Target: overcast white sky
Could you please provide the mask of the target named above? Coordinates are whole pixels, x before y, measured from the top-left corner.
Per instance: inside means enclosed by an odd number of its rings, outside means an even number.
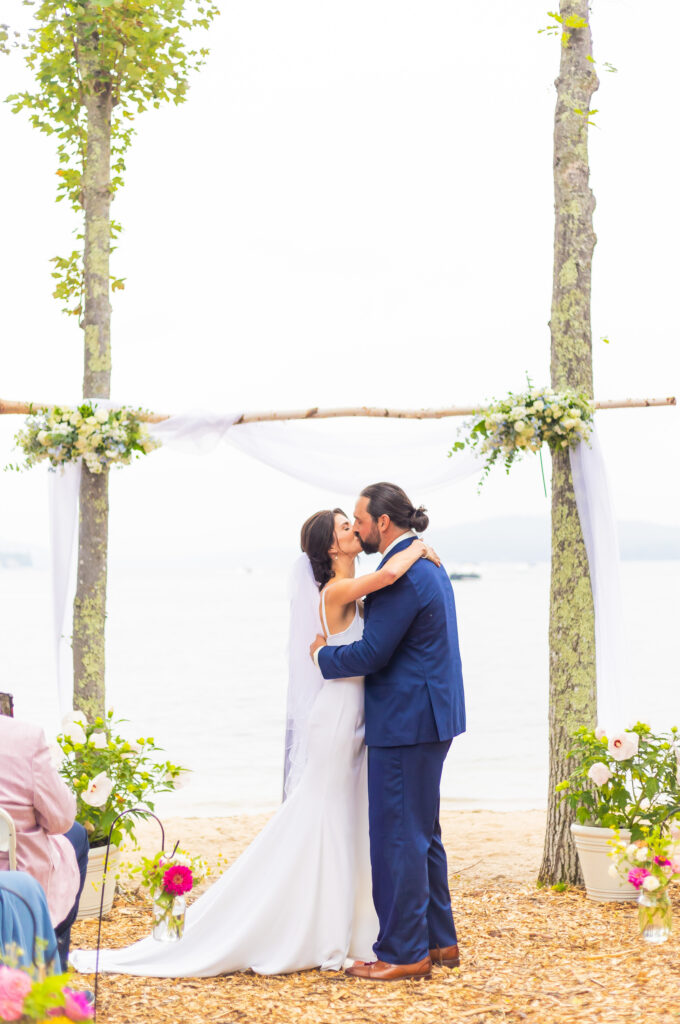
[[[113,299],[113,397],[168,412],[199,406],[230,410],[354,404],[433,406],[475,402],[523,385],[525,370],[539,383],[549,380],[549,319],[552,264],[552,130],[559,41],[536,32],[548,22],[545,0],[486,0],[485,4],[395,0],[226,0],[208,39],[212,52],[185,105],[144,115],[128,159],[126,186],[113,206],[125,229],[112,269],[128,279],[126,291]],[[649,0],[643,11],[630,0],[593,0],[594,57],[617,66],[618,74],[602,72],[590,145],[597,232],[593,285],[593,345],[597,397],[656,396],[680,392],[680,348],[678,335],[677,64],[672,0]],[[79,393],[82,371],[82,333],[51,297],[50,256],[70,252],[74,219],[63,204],[55,205],[54,143],[0,106],[3,246],[0,253],[1,397],[66,401]],[[212,456],[192,458],[164,451],[113,477],[111,534],[114,552],[147,549],[155,540],[203,550],[295,545],[301,519],[341,497],[295,482],[226,447]],[[680,525],[679,409],[601,413],[601,431],[619,517]],[[536,460],[506,478],[500,470],[478,498],[472,482],[424,496],[438,525],[509,514],[548,514]],[[47,545],[45,472],[0,476],[0,539]],[[0,59],[0,92],[6,94],[29,84],[19,58]],[[0,421],[0,460],[8,461],[16,418]],[[3,20],[20,26],[28,16],[18,0],[4,0]],[[418,443],[420,423],[400,435],[400,443]],[[337,425],[349,445],[360,444],[360,434]]]

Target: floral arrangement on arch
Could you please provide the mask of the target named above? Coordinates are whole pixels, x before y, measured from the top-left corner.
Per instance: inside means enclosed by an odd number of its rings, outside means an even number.
[[[15,435],[15,444],[23,451],[25,458],[23,465],[7,467],[14,469],[29,468],[46,459],[52,469],[82,458],[90,473],[99,474],[112,465],[128,465],[134,457],[147,454],[160,446],[160,442],[150,436],[147,425],[139,419],[139,412],[127,408],[109,409],[98,408],[95,402],[86,402],[76,408],[55,407],[40,409],[27,418],[24,428]]]
[[[63,974],[34,977],[36,972],[0,963],[0,1022],[16,1021],[22,1024],[32,1022],[44,1022],[48,1024],[70,1024],[75,1021],[90,1020],[94,1015],[94,1007],[85,993],[74,990],[67,986],[68,976]]]
[[[454,444],[448,453],[449,457],[467,446],[485,457],[481,485],[497,460],[502,459],[508,473],[516,459],[528,452],[539,452],[545,442],[553,452],[574,446],[590,437],[595,406],[587,395],[568,389],[558,392],[548,387],[536,388],[528,381],[528,391],[517,394],[510,392],[506,398],[494,401],[486,408],[476,413],[472,419],[465,421],[461,430],[468,436]]]
[[[119,734],[118,729],[126,720],[113,721],[113,711],[109,709],[105,719],[98,717],[91,724],[83,713],[74,711],[62,720],[62,732],[56,737],[60,760],[59,771],[76,796],[77,804],[76,818],[87,830],[91,847],[106,845],[111,827],[119,814],[137,807],[155,810],[151,798],[155,793],[171,791],[182,785],[187,770],[167,760],[158,761],[155,756],[161,751],[152,737],[140,737],[136,740],[128,740]],[[134,839],[135,818],[144,815],[143,809],[138,815],[127,815],[119,820],[111,836],[112,845],[119,845],[125,833]]]
[[[643,838],[650,828],[658,827],[661,831],[668,830],[676,813],[680,812],[680,737],[676,726],[667,733],[654,734],[648,724],[638,722],[630,729],[608,735],[600,728],[593,730],[581,727],[573,734],[573,745],[567,756],[576,765],[568,778],[557,785],[556,789],[575,811],[579,824],[630,830],[632,842]]]

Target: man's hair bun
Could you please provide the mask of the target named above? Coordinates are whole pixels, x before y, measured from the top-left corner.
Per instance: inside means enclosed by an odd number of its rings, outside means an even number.
[[[424,507],[420,506],[411,512],[410,519],[410,524],[413,530],[419,533],[423,532],[429,526],[429,518]]]

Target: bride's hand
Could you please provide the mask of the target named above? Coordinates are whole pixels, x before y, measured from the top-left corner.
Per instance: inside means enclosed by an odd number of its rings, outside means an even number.
[[[434,549],[425,544],[422,542],[424,550],[421,556],[434,563],[437,567],[441,567],[441,560]]]

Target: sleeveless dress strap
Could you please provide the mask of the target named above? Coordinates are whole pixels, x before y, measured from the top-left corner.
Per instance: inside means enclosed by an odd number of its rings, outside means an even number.
[[[324,590],[321,596],[321,604],[322,620],[325,630],[327,638],[330,632],[327,621],[326,612],[325,600],[326,596],[326,591]]]

